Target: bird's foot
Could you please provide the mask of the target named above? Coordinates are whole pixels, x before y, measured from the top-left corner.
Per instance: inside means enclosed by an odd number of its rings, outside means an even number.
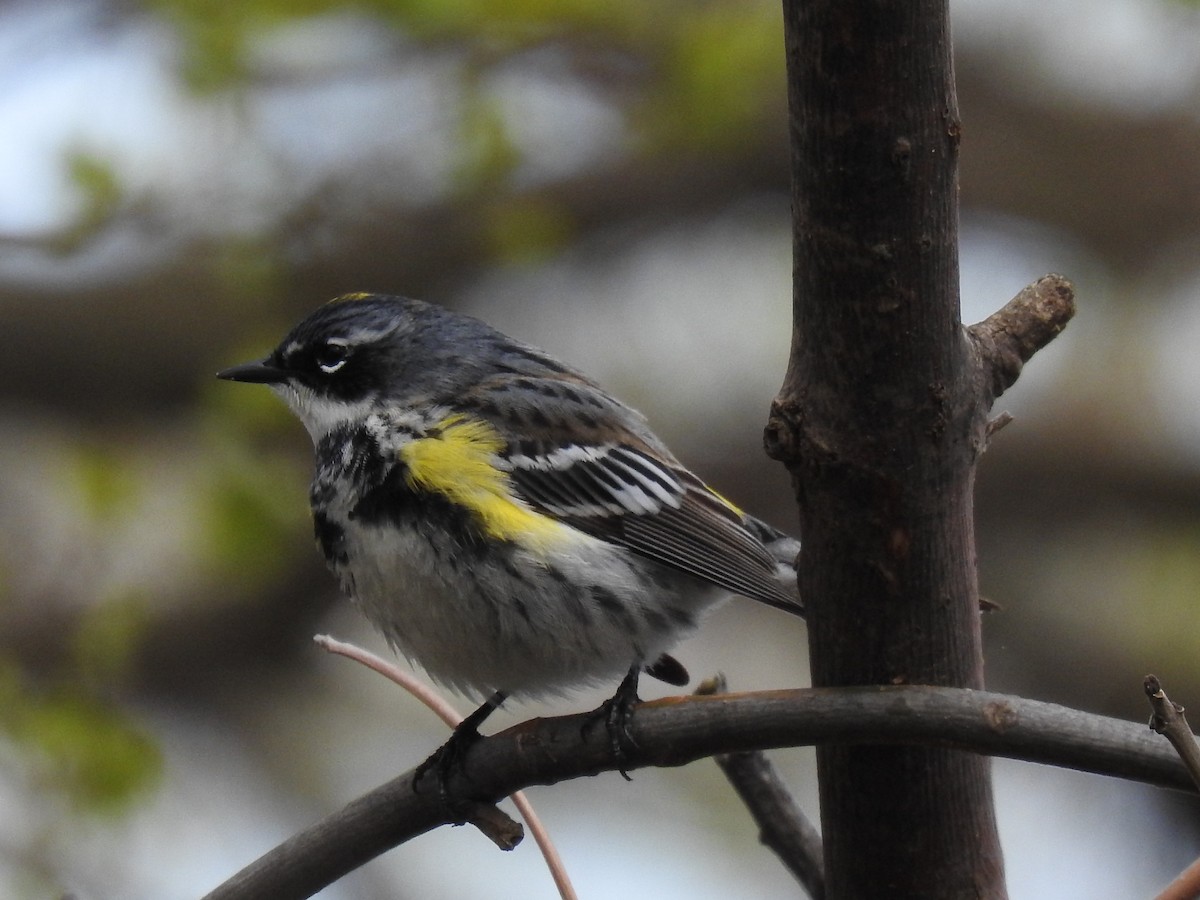
[[[608,735],[613,755],[618,765],[618,771],[627,782],[632,780],[627,771],[628,758],[639,747],[630,730],[631,715],[634,706],[641,702],[638,693],[638,682],[641,669],[640,664],[633,666],[618,687],[613,697],[603,703],[596,711],[595,717],[591,719],[585,729],[594,721],[602,719]]]
[[[418,793],[420,785],[427,774],[431,773],[435,779],[440,800],[452,813],[455,824],[464,824],[467,802],[453,799],[449,794],[448,783],[455,773],[465,773],[464,767],[465,759],[471,747],[482,738],[478,727],[505,699],[505,693],[497,692],[486,702],[460,722],[447,741],[416,768],[413,778],[413,790]]]

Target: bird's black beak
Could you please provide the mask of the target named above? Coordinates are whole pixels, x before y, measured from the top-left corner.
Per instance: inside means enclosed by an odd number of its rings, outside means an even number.
[[[271,384],[278,384],[287,380],[289,372],[271,364],[268,359],[234,366],[223,370],[217,373],[216,377],[220,379],[246,383]]]

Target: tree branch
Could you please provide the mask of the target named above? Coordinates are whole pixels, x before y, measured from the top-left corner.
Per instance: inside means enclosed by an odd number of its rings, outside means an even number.
[[[1154,900],[1193,900],[1200,895],[1200,859],[1190,865],[1173,880]]]
[[[1165,693],[1158,678],[1153,675],[1147,675],[1144,680],[1144,689],[1152,708],[1152,714],[1149,724],[1150,729],[1166,737],[1177,753],[1195,784],[1200,788],[1200,747],[1184,715],[1184,707],[1170,700]],[[1190,865],[1182,872],[1157,896],[1155,900],[1190,900],[1197,897],[1200,890],[1200,859]]]
[[[672,698],[641,704],[633,713],[631,727],[636,746],[622,763],[627,768],[682,765],[710,755],[813,744],[924,744],[1051,764],[1178,789],[1195,789],[1173,750],[1141,726],[1038,701],[987,692],[924,686],[870,686]],[[209,894],[205,900],[244,900],[266,896],[280,900],[308,897],[384,851],[449,821],[433,784],[424,781],[415,792],[410,771],[367,794],[267,853]],[[605,729],[592,727],[594,713],[524,722],[473,746],[465,761],[465,770],[449,779],[450,797],[494,802],[519,789],[617,769]]]
[[[823,850],[819,832],[795,802],[773,765],[761,750],[717,755],[714,760],[747,808],[759,828],[760,842],[772,850],[801,884],[812,900],[824,900]],[[728,693],[727,684],[723,674],[704,681],[694,693],[700,697]]]
[[[1149,674],[1144,680],[1144,689],[1152,708],[1152,714],[1149,725],[1152,730],[1166,737],[1174,748],[1196,785],[1200,788],[1200,748],[1184,714],[1184,707],[1170,700],[1165,693],[1158,678]]]
[[[751,813],[759,829],[760,842],[772,850],[800,883],[812,900],[824,900],[823,852],[819,832],[795,803],[768,757],[761,750],[717,755],[714,759]]]
[[[1072,284],[1061,275],[1048,274],[1022,290],[1003,307],[983,321],[969,327],[966,332],[974,345],[982,369],[984,392],[982,408],[986,409],[1016,381],[1025,363],[1064,329],[1075,312],[1074,290]]]

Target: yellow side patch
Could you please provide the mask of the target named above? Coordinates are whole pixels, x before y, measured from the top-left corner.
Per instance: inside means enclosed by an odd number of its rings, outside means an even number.
[[[532,510],[514,494],[509,474],[494,466],[493,457],[504,449],[505,442],[490,424],[458,415],[450,415],[426,437],[415,440],[399,449],[399,456],[407,467],[407,480],[411,488],[441,493],[453,502],[472,511],[479,520],[485,533],[492,537],[542,547],[565,536],[567,529],[555,520]]]
[[[707,491],[724,505],[732,511],[740,518],[745,516],[745,513],[736,505],[721,494],[705,484]]]

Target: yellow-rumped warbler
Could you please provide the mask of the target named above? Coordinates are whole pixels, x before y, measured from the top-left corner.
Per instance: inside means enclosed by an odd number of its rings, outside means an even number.
[[[265,359],[219,372],[222,379],[267,384],[288,403],[314,440],[316,469],[310,495],[317,542],[344,589],[391,644],[442,683],[488,700],[460,729],[467,737],[505,697],[544,695],[625,676],[612,705],[633,703],[641,669],[676,686],[687,682],[687,672],[665,652],[696,625],[699,614],[735,593],[802,615],[793,566],[799,543],[736,508],[680,464],[639,415],[581,373],[477,320],[423,302],[394,296],[354,294],[331,301],[297,325]]]

